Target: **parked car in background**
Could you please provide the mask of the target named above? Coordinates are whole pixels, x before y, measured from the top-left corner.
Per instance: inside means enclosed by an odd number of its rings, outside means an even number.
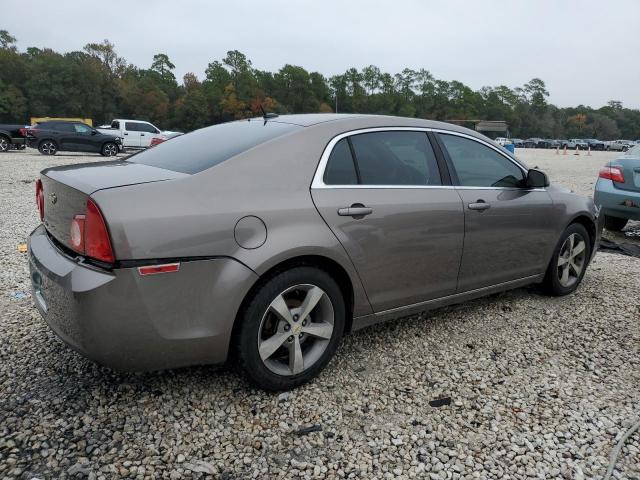
[[[122,143],[125,148],[146,148],[150,146],[152,139],[157,137],[166,140],[182,133],[180,132],[166,131],[162,131],[149,122],[136,120],[124,119],[114,119],[109,126],[105,125],[98,127],[98,131],[103,133],[117,136],[122,139]]]
[[[546,139],[538,138],[533,138],[529,140],[532,140],[534,143],[534,148],[549,148],[549,144],[547,140]]]
[[[640,220],[640,145],[632,148],[625,154],[607,163],[599,172],[599,177],[595,186],[594,199],[595,203],[603,209],[605,228],[615,231],[623,230],[629,220]]]
[[[597,150],[601,151],[605,149],[605,142],[595,139],[585,139],[585,143],[586,142],[588,147],[592,150]]]
[[[448,123],[388,116],[311,114],[258,118],[212,126],[175,138],[121,161],[44,169],[36,186],[41,224],[29,236],[29,261],[34,303],[53,330],[82,354],[113,368],[147,370],[223,362],[231,355],[255,385],[271,390],[291,389],[315,377],[332,358],[344,333],[412,313],[538,282],[552,295],[568,295],[578,287],[599,244],[600,222],[593,200],[550,185],[545,173],[529,168],[504,149],[477,132]]]
[[[504,146],[507,144],[511,144],[513,142],[509,139],[504,137],[496,137],[494,141],[499,144],[499,145]]]
[[[104,156],[116,156],[122,149],[122,144],[120,138],[102,133],[82,122],[66,121],[46,121],[26,130],[28,147],[37,148],[43,155],[54,155],[59,151],[99,153]]]
[[[525,140],[524,140],[523,144],[524,148],[535,148],[537,144],[536,139],[530,138]]]
[[[577,139],[573,138],[575,139],[569,139],[566,144],[567,148],[572,149],[586,150],[588,147],[588,143],[582,139]]]
[[[8,124],[0,124],[0,152],[6,152],[12,148],[19,149],[24,149],[26,145],[26,130],[24,125]]]
[[[555,139],[548,139],[547,138],[548,148],[551,148],[556,149],[560,147],[560,141]]]
[[[514,138],[513,140],[512,138],[512,142],[516,148],[524,148],[524,142],[523,140],[518,138]]]
[[[613,140],[606,143],[605,148],[606,150],[615,151],[619,151],[623,152],[629,149],[631,145],[629,141],[625,140]]]

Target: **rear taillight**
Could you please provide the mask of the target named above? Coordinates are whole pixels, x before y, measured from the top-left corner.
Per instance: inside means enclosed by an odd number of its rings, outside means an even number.
[[[84,215],[76,215],[71,224],[69,242],[72,249],[77,252],[91,258],[108,263],[113,263],[115,260],[106,224],[98,206],[91,199],[87,199],[86,210]]]
[[[601,168],[599,172],[599,178],[608,179],[618,183],[624,183],[625,181],[623,173],[620,167],[612,166],[606,166]]]
[[[19,133],[22,137],[26,137],[27,135],[27,129],[25,128],[19,128]]]
[[[40,219],[42,221],[44,221],[44,195],[42,182],[39,178],[36,182],[36,201]]]

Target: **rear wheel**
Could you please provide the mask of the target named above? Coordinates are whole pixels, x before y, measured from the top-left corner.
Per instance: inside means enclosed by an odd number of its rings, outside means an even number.
[[[291,389],[312,379],[323,369],[333,356],[343,333],[345,322],[345,304],[339,287],[329,274],[317,268],[302,266],[281,273],[271,278],[258,289],[238,320],[241,322],[236,338],[236,352],[246,376],[255,384],[261,388],[274,391]]]
[[[9,150],[10,143],[9,139],[5,136],[4,135],[0,135],[0,152],[5,152]]]
[[[55,155],[57,151],[57,145],[54,141],[50,140],[45,140],[39,144],[38,149],[39,150],[41,154],[48,155]]]
[[[556,296],[561,296],[569,294],[576,290],[583,278],[591,255],[591,248],[589,236],[584,226],[575,222],[565,229],[555,250],[547,270],[543,284],[544,289],[550,294]]]
[[[605,215],[604,221],[604,225],[607,230],[614,231],[621,231],[626,225],[629,219],[627,219]]]
[[[116,156],[118,152],[118,148],[116,144],[112,142],[108,142],[103,145],[103,146],[101,150],[101,154],[108,157],[112,156]]]

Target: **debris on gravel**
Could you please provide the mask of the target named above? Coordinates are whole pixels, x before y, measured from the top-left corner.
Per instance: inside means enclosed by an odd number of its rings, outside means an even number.
[[[26,255],[16,249],[38,222],[32,181],[45,166],[101,160],[77,155],[46,157],[28,151],[0,155],[0,392],[0,478],[178,479],[187,478],[261,479],[282,478],[578,479],[603,478],[616,440],[640,417],[640,259],[599,252],[577,293],[560,299],[543,296],[533,287],[512,291],[369,328],[346,337],[330,365],[314,382],[290,392],[275,395],[254,389],[229,368],[199,367],[142,374],[121,373],[105,369],[78,355],[54,336],[31,303]],[[640,432],[635,432],[621,448],[613,478],[640,478]],[[576,169],[575,175],[592,175]]]

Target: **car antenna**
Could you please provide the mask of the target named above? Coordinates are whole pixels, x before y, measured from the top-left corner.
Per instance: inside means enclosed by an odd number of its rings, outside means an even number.
[[[264,121],[265,126],[267,121],[267,120],[271,118],[277,118],[278,116],[278,114],[271,112],[266,112],[263,107],[261,103],[260,106],[260,110],[261,110]]]

